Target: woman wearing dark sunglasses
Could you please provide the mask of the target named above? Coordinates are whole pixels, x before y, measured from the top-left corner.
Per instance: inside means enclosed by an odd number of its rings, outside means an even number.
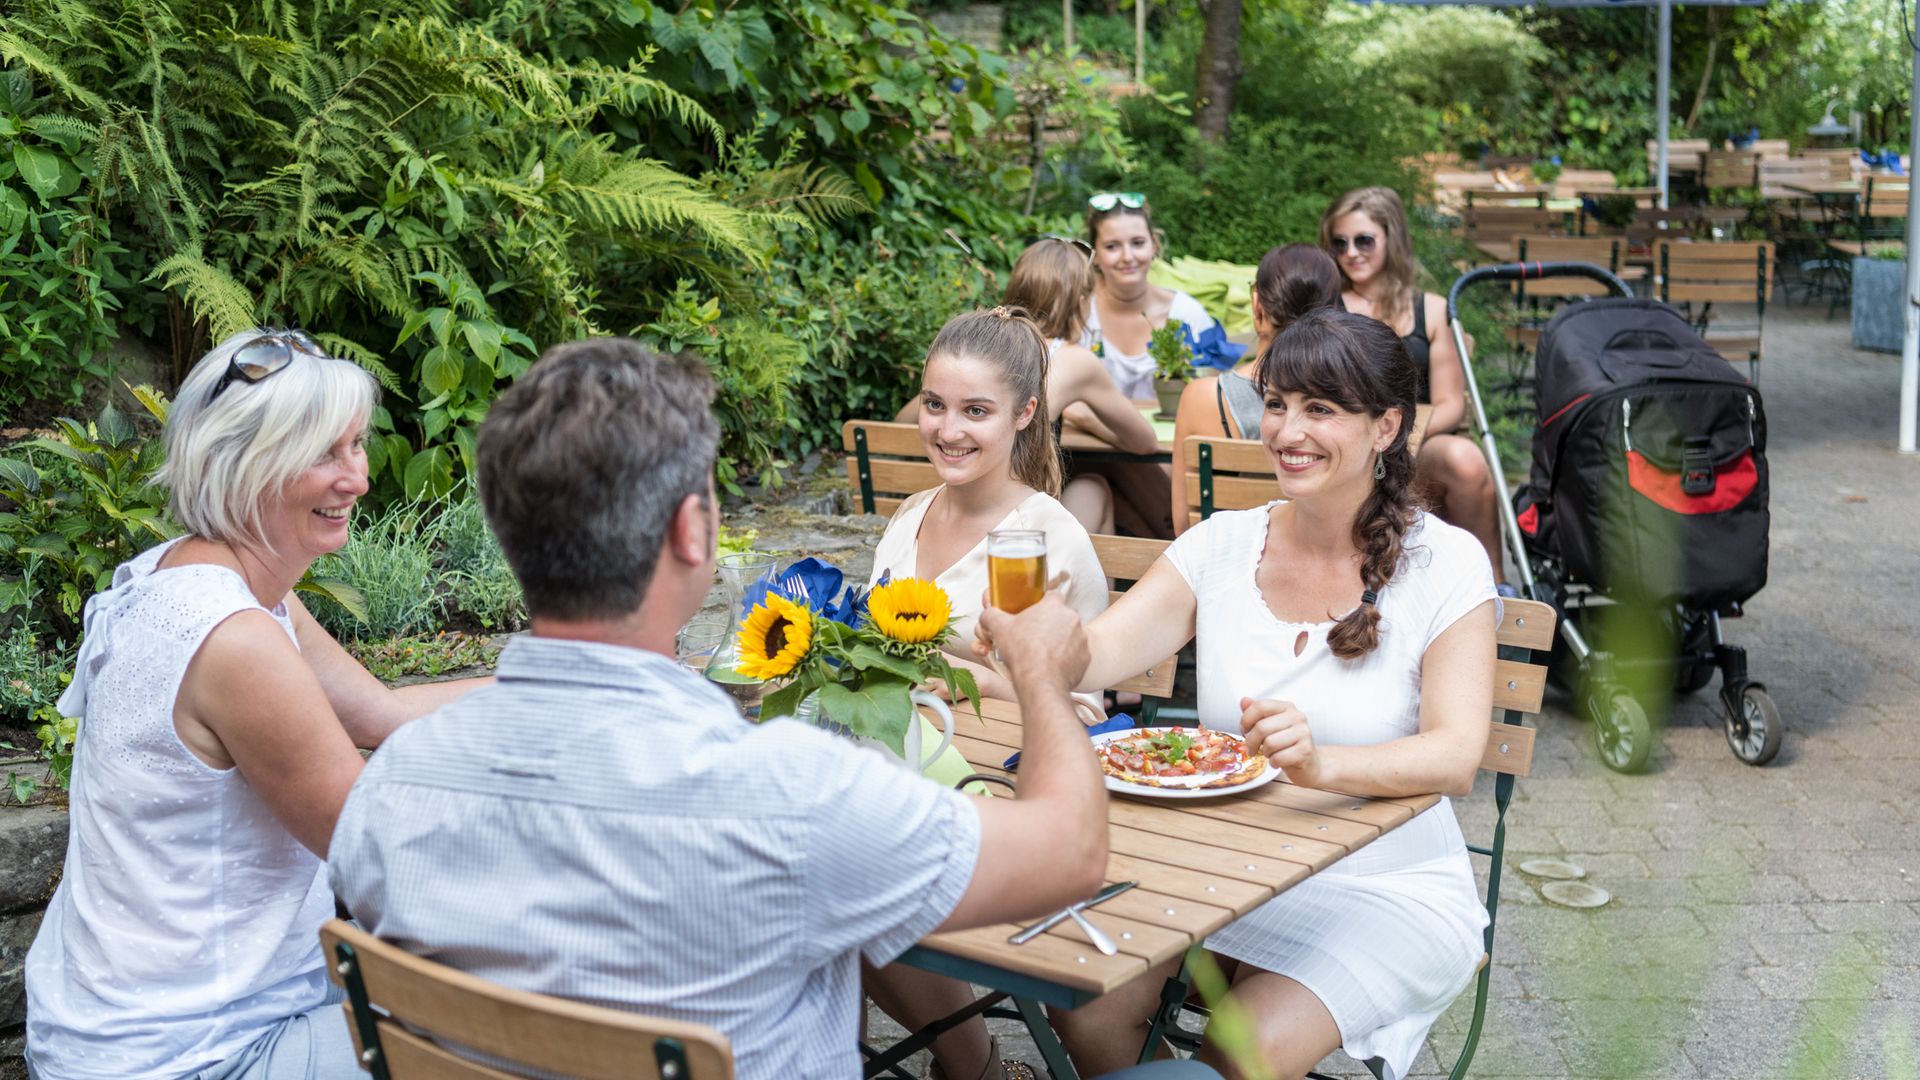
[[[1497,581],[1503,580],[1497,498],[1486,459],[1474,442],[1455,433],[1466,419],[1465,382],[1462,361],[1449,333],[1443,297],[1420,290],[1415,282],[1419,267],[1412,251],[1402,200],[1391,188],[1370,187],[1348,191],[1331,203],[1320,224],[1320,242],[1339,265],[1345,285],[1341,300],[1345,310],[1379,319],[1399,334],[1419,373],[1418,402],[1433,406],[1417,456],[1416,487],[1440,518],[1473,534],[1486,550]]]
[[[372,377],[297,331],[257,330],[233,335],[204,357],[179,388],[164,431],[170,515],[186,533],[118,566],[111,587],[88,600],[74,680],[58,707],[81,720],[73,763],[67,867],[26,960],[29,1074],[42,1080],[109,1075],[223,1080],[360,1077],[343,1015],[331,1001],[317,930],[335,912],[324,861],[336,818],[363,762],[359,749],[376,747],[399,725],[470,689],[475,681],[388,690],[313,620],[292,590],[315,560],[346,545],[352,506],[369,484],[362,438],[377,396]]]

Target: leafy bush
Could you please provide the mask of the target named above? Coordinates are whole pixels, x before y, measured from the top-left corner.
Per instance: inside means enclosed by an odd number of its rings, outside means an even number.
[[[438,524],[442,543],[440,562],[450,580],[452,606],[489,630],[509,630],[523,626],[526,620],[524,598],[501,549],[487,525],[480,501],[469,491],[446,507]]]
[[[343,548],[314,562],[315,575],[345,583],[364,598],[365,613],[358,617],[335,601],[317,597],[311,607],[316,620],[338,639],[402,637],[433,629],[445,610],[445,582],[436,557],[441,524],[433,515],[432,504],[398,502],[383,511],[356,514],[349,541]]]

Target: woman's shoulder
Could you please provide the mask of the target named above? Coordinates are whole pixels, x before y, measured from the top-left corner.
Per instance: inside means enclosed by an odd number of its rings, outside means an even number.
[[[1446,300],[1441,294],[1416,290],[1416,303],[1420,304],[1425,314],[1425,324],[1428,338],[1432,339],[1450,331],[1446,315]]]
[[[1012,517],[1020,525],[1048,532],[1050,540],[1057,535],[1075,544],[1084,543],[1090,550],[1092,545],[1090,534],[1057,497],[1035,490],[1015,508]]]

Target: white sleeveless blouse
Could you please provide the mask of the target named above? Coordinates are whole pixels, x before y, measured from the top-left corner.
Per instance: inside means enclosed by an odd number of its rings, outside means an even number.
[[[280,1020],[323,1004],[327,990],[317,932],[334,911],[323,863],[290,834],[237,770],[208,767],[182,744],[173,725],[173,708],[187,666],[210,631],[237,611],[263,610],[237,572],[201,563],[157,571],[166,543],[116,568],[112,587],[87,601],[83,644],[72,685],[59,704],[64,715],[81,716],[70,789],[70,836],[64,874],[26,959],[28,1003],[27,1047],[38,1073],[49,1080],[187,1076],[233,1056]],[[294,628],[284,607],[270,612],[292,639]]]

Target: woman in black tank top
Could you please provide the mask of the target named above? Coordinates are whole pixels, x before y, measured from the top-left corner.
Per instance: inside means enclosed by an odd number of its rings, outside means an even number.
[[[1389,188],[1375,187],[1351,190],[1334,201],[1323,217],[1320,230],[1322,246],[1336,259],[1346,285],[1341,300],[1346,310],[1380,319],[1398,333],[1419,374],[1418,401],[1430,407],[1417,459],[1416,483],[1435,512],[1445,520],[1473,533],[1487,550],[1497,581],[1504,581],[1495,490],[1485,456],[1476,443],[1453,432],[1466,428],[1465,369],[1445,324],[1444,304],[1440,297],[1420,291],[1415,284],[1417,270],[1400,197]]]

